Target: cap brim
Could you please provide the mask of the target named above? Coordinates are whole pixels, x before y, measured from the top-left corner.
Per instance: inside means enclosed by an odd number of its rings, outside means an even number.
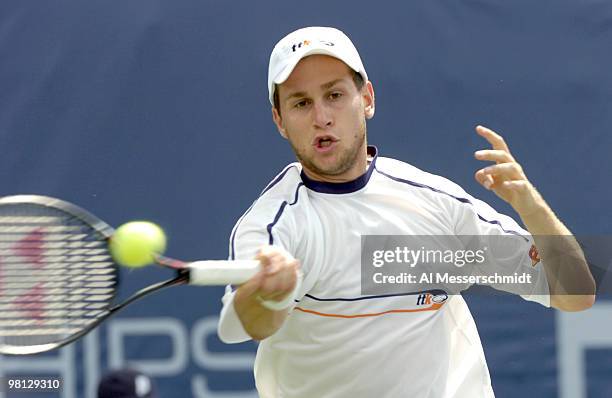
[[[338,54],[323,47],[317,47],[308,50],[301,55],[301,57],[298,57],[290,63],[274,78],[273,83],[276,84],[281,84],[287,80],[295,68],[298,63],[304,58],[311,55],[327,55],[336,58],[340,60],[346,64],[352,69],[358,72],[362,72],[358,70],[358,66],[349,64],[346,60],[338,56]]]

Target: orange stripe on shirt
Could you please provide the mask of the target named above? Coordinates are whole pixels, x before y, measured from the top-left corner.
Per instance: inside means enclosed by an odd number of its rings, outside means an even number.
[[[404,309],[390,310],[382,312],[377,313],[355,314],[351,315],[335,314],[323,313],[311,310],[304,309],[300,307],[295,307],[294,309],[305,313],[309,313],[315,315],[327,317],[348,318],[353,318],[370,317],[379,316],[392,313],[409,313],[429,311],[435,311],[442,307],[444,303],[434,303],[429,307],[417,309]]]

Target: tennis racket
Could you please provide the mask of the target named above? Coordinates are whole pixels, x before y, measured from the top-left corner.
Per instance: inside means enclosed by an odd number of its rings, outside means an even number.
[[[0,354],[23,355],[48,351],[70,343],[83,336],[110,316],[136,300],[167,287],[185,284],[202,285],[242,284],[260,270],[258,261],[207,261],[185,262],[162,256],[156,258],[156,264],[176,270],[176,276],[139,290],[121,303],[114,303],[119,283],[119,268],[110,255],[108,242],[114,232],[113,228],[85,210],[63,200],[38,195],[19,195],[0,198]]]

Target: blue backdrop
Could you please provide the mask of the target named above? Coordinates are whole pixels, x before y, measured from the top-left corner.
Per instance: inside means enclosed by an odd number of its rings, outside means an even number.
[[[151,219],[163,225],[169,234],[169,254],[184,259],[225,258],[232,225],[272,177],[293,158],[286,142],[278,135],[271,121],[266,88],[267,60],[273,44],[286,33],[306,25],[331,25],[346,31],[358,47],[376,91],[377,115],[368,125],[369,140],[385,156],[398,158],[456,181],[468,191],[509,215],[513,211],[472,179],[479,165],[472,153],[485,145],[472,128],[481,123],[502,133],[530,178],[574,233],[603,234],[610,232],[612,120],[612,3],[604,0],[513,0],[418,0],[407,2],[331,2],[316,0],[305,3],[197,0],[55,1],[4,0],[0,4],[0,194],[35,193],[60,197],[79,204],[115,226],[131,219]],[[1,357],[0,368],[7,374],[60,374],[66,381],[61,397],[92,397],[99,373],[128,362],[153,374],[164,397],[254,397],[251,369],[255,345],[223,346],[213,333],[223,290],[188,287],[169,290],[134,305],[86,339],[63,350],[31,359]],[[467,297],[482,337],[497,397],[553,397],[612,397],[610,338],[596,336],[578,343],[581,328],[592,323],[605,331],[612,327],[612,311],[601,298],[596,318],[576,319],[511,296]],[[126,273],[121,291],[127,293],[169,274],[161,270],[146,269]],[[578,368],[567,367],[573,357],[562,349],[577,346],[584,361]]]

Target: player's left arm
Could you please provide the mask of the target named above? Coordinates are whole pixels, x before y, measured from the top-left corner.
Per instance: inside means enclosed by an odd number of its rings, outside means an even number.
[[[476,132],[491,144],[492,149],[475,151],[475,159],[495,162],[495,164],[482,168],[475,173],[476,180],[487,189],[491,190],[502,199],[510,204],[519,215],[527,229],[532,235],[544,265],[549,287],[551,306],[564,311],[581,311],[589,308],[594,304],[596,287],[581,248],[570,231],[559,219],[527,178],[520,164],[515,160],[503,138],[495,132],[483,126],[476,126]]]

